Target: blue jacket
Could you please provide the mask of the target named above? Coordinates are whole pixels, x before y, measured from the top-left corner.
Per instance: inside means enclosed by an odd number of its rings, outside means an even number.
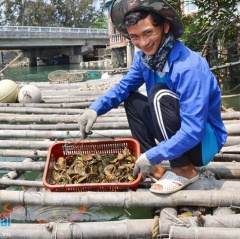
[[[163,160],[170,160],[178,157],[202,141],[206,130],[206,124],[209,123],[214,131],[217,140],[218,150],[220,150],[226,141],[227,135],[223,122],[222,122],[220,109],[221,95],[217,80],[210,70],[207,61],[198,54],[192,51],[188,48],[180,41],[176,41],[172,49],[168,58],[169,70],[168,78],[166,82],[170,90],[177,94],[179,98],[180,107],[181,127],[177,133],[168,140],[161,142],[158,146],[154,147],[146,152],[148,160],[155,163],[159,163]],[[131,92],[136,90],[145,83],[147,94],[149,94],[151,88],[155,83],[154,72],[146,67],[141,61],[141,56],[142,52],[138,51],[134,57],[133,63],[129,70],[128,74],[124,76],[120,82],[93,103],[90,108],[95,110],[99,116],[116,107],[128,97]]]

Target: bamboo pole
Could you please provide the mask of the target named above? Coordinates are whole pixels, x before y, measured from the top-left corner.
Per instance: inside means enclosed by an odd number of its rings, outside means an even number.
[[[240,144],[236,145],[233,145],[225,147],[223,147],[220,151],[220,153],[236,153],[234,154],[240,153]]]
[[[42,96],[42,100],[44,103],[45,104],[58,104],[84,104],[84,102],[86,102],[88,106],[89,105],[91,101],[92,102],[96,100],[96,97],[90,96],[88,97],[88,101],[86,101],[86,99],[82,97],[73,97],[69,95],[70,96],[58,97],[46,96]]]
[[[196,228],[197,231],[199,227],[208,227],[223,228],[221,227],[230,228],[240,228],[240,214],[232,214],[218,215],[203,215],[197,211],[199,209],[194,209],[196,210],[192,212],[193,215],[198,213],[199,216],[181,216],[181,213],[178,217],[177,214],[177,210],[173,208],[163,208],[160,213],[160,218],[159,223],[160,231],[161,235],[166,234],[164,235],[169,234],[169,233],[171,226],[177,225],[181,225],[184,227],[192,227]],[[234,213],[233,210],[232,213]]]
[[[240,112],[223,112],[222,111],[221,116],[223,120],[227,120],[238,119],[239,121],[240,117]]]
[[[1,232],[6,235],[10,235],[11,239],[20,239],[19,235],[23,238],[36,238],[40,239],[53,238],[54,236],[59,239],[64,238],[89,238],[93,239],[120,238],[134,238],[132,239],[141,238],[152,238],[152,231],[154,223],[154,219],[133,219],[131,220],[127,219],[122,221],[100,222],[87,222],[75,223],[58,221],[45,224],[24,224],[12,223],[10,227],[5,227]],[[239,215],[230,216],[230,220],[237,228],[230,227],[229,221],[226,223],[223,218],[216,217],[213,219],[204,217],[206,222],[211,221],[214,225],[219,220],[219,225],[204,228],[193,226],[190,227],[186,225],[179,226],[175,226],[173,218],[171,224],[170,231],[165,232],[160,225],[158,236],[163,236],[163,233],[172,237],[170,238],[178,238],[187,230],[190,234],[187,234],[187,237],[180,237],[181,238],[195,238],[194,230],[200,237],[196,238],[216,238],[214,232],[218,230],[224,234],[225,238],[229,238],[228,235],[238,235],[235,233],[239,232],[239,224],[237,225],[239,221]],[[203,237],[202,233],[206,233],[211,231],[211,237],[207,236]],[[192,223],[197,218],[189,218]],[[159,224],[161,224],[163,220],[159,219]],[[227,224],[227,228],[220,227]],[[175,221],[179,223],[180,219]],[[238,236],[233,239],[239,238]],[[221,220],[223,224],[220,224]],[[204,229],[205,231],[199,230]]]
[[[59,141],[53,141],[45,142],[33,141],[33,145],[31,145],[31,141],[27,141],[25,142],[19,139],[20,140],[10,141],[8,146],[7,140],[4,140],[0,141],[0,156],[5,157],[30,157],[35,159],[48,156],[47,155],[47,151],[50,146],[54,143]],[[227,158],[230,161],[235,161],[239,162],[240,160],[240,156],[237,154],[226,154],[226,158],[225,159],[224,154],[219,154],[223,157],[216,157],[215,160],[220,161],[226,161]],[[87,138],[88,140],[107,139],[119,138],[119,136],[116,137],[108,135],[97,135],[97,137],[91,137],[93,136]],[[81,140],[79,133],[75,138],[72,134],[72,138],[65,138],[66,145],[68,143],[76,142],[81,142],[82,138]],[[9,149],[9,147],[12,147],[16,149]],[[25,150],[27,149],[33,149],[31,150]],[[227,169],[230,171],[231,173],[231,169]],[[123,137],[120,138],[125,138],[125,136]]]
[[[200,239],[205,239],[209,238],[214,239],[240,239],[240,229],[238,228],[230,228],[232,229],[224,228],[219,228],[211,227],[207,228],[199,227],[200,228],[193,227],[185,228],[187,227],[176,226],[172,226],[169,233],[169,237],[172,239],[191,239],[195,238]]]
[[[120,79],[115,77],[111,79],[111,82],[109,82],[109,79],[93,80],[86,82],[74,82],[68,83],[70,82],[64,82],[60,84],[58,83],[51,83],[46,81],[38,82],[20,82],[18,83],[19,87],[22,87],[29,84],[34,84],[38,87],[42,89],[48,89],[52,87],[53,88],[57,90],[65,89],[67,88],[71,88],[75,89],[78,87],[82,86],[97,85],[107,84],[108,85],[113,85],[117,83]]]
[[[228,191],[239,190],[240,186],[239,182],[237,181],[223,180],[218,180],[211,178],[206,178],[199,181],[194,184],[192,184],[185,188],[185,190],[224,190]],[[19,179],[15,180],[11,180],[11,178],[3,178],[5,179],[0,179],[0,185],[5,186],[23,186],[34,187],[38,186],[39,187],[43,187],[43,186],[42,182],[38,181],[22,180]],[[151,184],[147,185],[143,183],[144,184],[144,188],[148,188],[152,185]],[[138,190],[142,191],[140,182]],[[39,171],[38,167],[37,169],[33,171]],[[24,169],[23,168],[23,172],[28,170]]]
[[[7,173],[8,174],[3,175],[1,180],[4,180],[2,181],[6,180],[6,181],[19,178],[25,171],[15,170],[13,170]],[[7,186],[3,184],[0,184],[0,189],[4,189],[8,187]],[[34,161],[30,158],[27,158],[23,161],[26,162],[31,162]]]
[[[238,190],[229,191],[225,190],[182,190],[170,195],[158,195],[145,190],[138,191],[116,192],[70,192],[66,193],[58,192],[48,192],[18,191],[0,190],[0,205],[15,203],[20,203],[24,205],[59,206],[85,206],[89,207],[94,206],[115,207],[131,208],[134,207],[150,207],[154,208],[159,207],[193,206],[214,207],[228,207],[232,205],[239,207],[240,205],[240,191]]]
[[[72,141],[77,142],[82,140],[81,135],[79,130],[73,131],[66,130],[62,131],[48,130],[23,130],[17,129],[19,130],[0,130],[0,134],[2,138],[31,138],[40,139],[38,138],[50,139],[55,140],[55,139],[59,140],[63,140],[67,141],[72,142]],[[125,138],[132,137],[131,133],[129,129],[104,130],[96,130],[92,129],[92,135],[89,135],[87,139],[89,140],[98,139],[106,139],[121,138]],[[221,151],[221,153],[239,153],[239,146],[234,145],[236,146],[227,147],[223,147]],[[232,136],[229,136],[228,140],[230,140]],[[239,141],[240,139],[235,139]],[[234,141],[233,145],[236,142]],[[1,151],[2,153],[5,151]]]
[[[205,166],[199,167],[197,167],[198,172],[199,172],[201,177],[204,178],[208,178],[227,179],[239,179],[240,177],[240,163],[238,162],[232,158],[231,162],[225,162],[227,161],[221,162],[215,161],[211,162]],[[169,163],[167,161],[163,163],[162,164],[166,171],[171,169]],[[240,158],[240,155],[236,155],[234,156],[239,156]],[[202,183],[203,181],[204,180],[199,181]],[[220,181],[218,180],[217,180],[218,182]],[[207,188],[210,189],[212,188]]]
[[[9,149],[5,150],[0,150],[0,156],[3,157],[26,157],[31,158],[35,160],[39,159],[40,158],[46,158],[48,153],[48,151],[36,150],[20,150]]]
[[[226,141],[225,146],[235,145],[240,144],[240,137],[238,136],[228,136],[227,139],[227,143]]]
[[[36,149],[41,149],[46,150],[54,143],[58,141],[39,141],[38,142],[36,138],[35,141],[29,140],[24,141],[20,140],[0,140],[0,148],[8,150],[0,150],[0,156],[7,157],[17,156],[22,157],[32,157],[37,158],[46,156],[46,152],[40,153],[42,152]],[[20,131],[22,130],[14,131],[7,130],[8,134],[6,136],[3,132],[1,137],[8,137],[10,132],[11,132],[11,136],[15,138],[18,137],[22,138],[23,137],[30,137],[34,138],[41,137],[50,137],[52,140],[56,137],[65,137],[65,141],[70,143],[73,142],[77,142],[82,140],[79,131],[72,133],[72,131],[63,132],[60,136],[55,134],[55,131],[52,131],[50,136],[48,132],[40,131],[42,132],[36,131],[36,135],[34,133],[35,131]],[[221,154],[216,155],[214,159],[218,161],[239,161],[240,157],[237,153],[239,152],[239,146],[235,146],[233,147],[223,147]],[[129,131],[129,135],[125,134],[120,134],[119,130],[111,132],[101,131],[93,131],[93,135],[89,136],[87,139],[91,140],[96,139],[104,138],[104,139],[131,137],[130,133]],[[19,151],[11,149],[8,149],[12,147],[18,149],[33,149],[33,151],[29,151],[23,150]],[[119,131],[119,135],[114,134]],[[227,154],[223,154],[223,152],[228,152]],[[234,154],[228,154],[232,152]],[[123,130],[127,133],[128,131]]]
[[[73,115],[77,115],[81,114],[85,111],[85,107],[84,109],[78,109],[60,108],[45,108],[29,107],[25,107],[21,106],[23,107],[2,107],[0,108],[0,112],[5,113],[23,113],[28,114],[32,113],[33,114],[56,114]],[[124,110],[120,108],[117,112],[119,114],[125,115],[125,111]],[[114,111],[110,111],[108,115],[109,116],[112,114],[114,114]],[[116,112],[115,113],[116,115]]]
[[[213,209],[212,215],[215,217],[216,216],[225,217],[223,216],[230,215],[234,215],[235,213],[234,209],[233,211],[234,207],[235,206],[230,206],[232,207],[220,207]],[[240,223],[238,223],[238,228],[240,225]],[[226,223],[227,225],[229,224],[227,223]],[[238,213],[237,215],[239,215]]]
[[[180,221],[177,219],[178,211],[177,213],[177,208],[173,207],[163,207],[165,208],[160,208],[159,213],[160,213],[159,226],[159,235],[162,236],[168,236],[170,228],[170,226],[174,225],[176,223]]]
[[[200,167],[198,170],[202,177],[207,177],[206,172],[206,171],[210,171],[215,175],[211,175],[214,177],[220,179],[239,179],[240,177],[240,163],[238,162],[212,162],[208,164],[208,165]],[[45,162],[26,162],[22,161],[24,162],[0,162],[0,169],[11,169],[25,171],[37,171],[41,172],[44,170],[45,166]],[[211,182],[211,186],[214,188],[220,188],[219,184],[216,184],[216,182],[220,182],[218,179],[215,183],[214,181],[214,187]],[[166,170],[170,170],[170,168],[169,163],[163,165]],[[205,181],[201,180],[201,184]],[[210,186],[209,189],[211,189]]]
[[[18,129],[33,130],[74,130],[79,129],[78,123],[73,124],[71,123],[59,123],[55,124],[21,124],[23,125],[17,124],[13,125],[11,124],[1,125],[1,127],[0,128],[4,130],[14,130]],[[118,122],[114,124],[110,124],[106,122],[104,122],[98,123],[98,122],[94,124],[94,129],[103,130],[110,129],[108,130],[115,129],[129,129],[129,125],[128,122]]]
[[[240,61],[235,61],[237,62],[227,63],[223,65],[217,66],[213,66],[211,69],[212,71],[221,69],[229,67],[236,65],[239,65],[240,63]]]
[[[240,122],[240,120],[225,120],[222,122],[226,125],[225,126],[229,124],[239,124]]]
[[[57,139],[61,139],[76,138],[80,141],[82,140],[81,135],[79,130],[75,131],[51,131],[23,130],[0,130],[0,133],[1,137],[5,137],[24,138],[37,138],[52,139],[56,138]],[[130,130],[122,130],[118,129],[120,130],[93,130],[91,135],[88,136],[89,139],[98,138],[109,138],[107,139],[116,138],[122,138],[131,137],[131,133]]]
[[[9,169],[17,171],[28,171],[43,172],[43,171],[45,167],[45,162],[25,162],[27,161],[19,162],[1,162],[0,160],[0,168],[2,171],[5,170],[9,170]]]
[[[39,141],[33,140],[0,140],[0,149],[12,149],[10,148],[19,149],[32,149],[34,150],[39,149],[37,150],[43,149],[45,150],[49,148],[52,144],[56,142],[56,141],[43,140]]]
[[[84,97],[86,98],[88,96],[95,97],[95,99],[100,96],[104,94],[108,89],[108,87],[106,87],[106,85],[103,87],[99,85],[91,86],[80,86],[76,88],[72,89],[68,87],[64,89],[60,90],[52,89],[51,85],[48,89],[42,90],[41,91],[43,96],[51,97],[55,98],[56,96],[56,91],[60,92],[59,93],[58,98],[62,98],[64,96],[70,96],[72,93],[72,96],[79,97]]]
[[[240,185],[238,180],[228,180],[230,179],[223,180],[215,179],[214,177],[210,177],[208,178],[204,178],[200,180],[199,180],[193,184],[188,185],[185,189],[186,190],[208,190],[213,190],[230,191],[234,191],[234,190],[238,191]],[[208,197],[207,194],[206,197]]]
[[[215,161],[222,162],[231,162],[233,161],[240,162],[240,155],[238,154],[225,154],[227,153],[222,154],[218,153],[214,158]]]
[[[117,121],[115,122],[123,121],[127,121],[127,120],[124,109],[125,108],[117,108],[119,109],[109,111],[108,113],[97,118],[99,119],[96,119],[100,122],[105,121]],[[21,123],[21,119],[26,117],[24,114],[23,117],[21,115],[11,114],[7,113],[9,114],[2,115],[1,114],[0,121],[5,122],[10,122],[15,120],[19,120]],[[56,115],[48,116],[50,115],[40,114],[38,115],[34,115],[32,116],[34,121],[38,121],[40,117],[41,121],[43,121],[45,117],[52,117],[59,118],[59,122],[66,121],[69,116],[59,115],[61,116]],[[83,113],[85,109],[79,109],[78,114],[79,115],[73,115],[73,116],[76,122],[77,121],[80,113]],[[120,113],[120,116],[116,117],[116,115],[119,115]],[[122,120],[118,120],[118,118],[119,118]],[[9,117],[10,119],[6,118]],[[115,118],[114,119],[114,120],[111,119]],[[27,116],[29,116],[28,114]],[[70,122],[72,122],[71,120]],[[122,116],[123,115],[125,116]]]
[[[148,219],[140,220],[134,219],[136,220],[125,220],[112,222],[90,222],[76,223],[58,222],[46,224],[18,224],[12,223],[10,227],[1,228],[1,234],[5,235],[9,235],[9,238],[14,239],[31,239],[35,238],[40,239],[48,239],[52,238],[61,239],[83,238],[96,239],[104,239],[108,238],[127,239],[125,238],[131,239],[151,237],[152,234],[151,229],[153,226],[153,219]]]
[[[89,106],[92,102],[88,102],[88,101],[87,97],[84,101],[84,102],[73,103],[74,108],[78,108],[80,109],[69,109],[69,104],[65,104],[61,102],[61,104],[38,103],[20,103],[16,104],[16,103],[11,104],[3,103],[0,104],[0,111],[6,113],[35,113],[33,112],[40,113],[42,112],[48,114],[48,112],[45,112],[47,107],[48,108],[52,110],[54,110],[51,108],[55,108],[56,112],[62,113],[62,109],[65,109],[65,110],[64,114],[78,114],[84,111],[80,108],[83,108],[84,109]],[[230,117],[229,118],[229,119],[224,121],[227,122],[236,122],[232,126],[227,124],[225,128],[229,128],[230,133],[231,131],[235,132],[233,127],[239,128],[240,123]],[[125,109],[124,109],[121,104],[117,109],[113,109],[107,113],[107,115],[123,113],[125,113]],[[223,117],[228,117],[225,115],[230,115],[240,113],[240,112],[232,112],[228,113],[222,113]],[[68,111],[64,108],[68,107]],[[55,112],[52,112],[53,115]]]
[[[3,107],[16,108],[20,107],[37,108],[79,108],[77,109],[86,108],[94,101],[89,101],[91,100],[87,99],[82,102],[72,102],[66,103],[59,100],[59,102],[55,103],[48,102],[40,103],[12,103],[10,107],[9,104],[10,103],[0,103],[0,107],[2,108]]]
[[[212,162],[208,164],[208,165],[200,167],[199,172],[202,173],[203,173],[208,170],[214,173],[215,177],[217,178],[224,179],[222,178],[229,179],[240,179],[240,163],[238,162]]]
[[[33,122],[37,123],[38,122],[42,123],[46,122],[63,123],[65,122],[66,123],[78,122],[79,118],[79,115],[33,115],[32,114],[30,118],[29,115],[23,115],[1,114],[0,117],[0,122],[6,122],[10,123],[19,122],[17,123],[24,122]],[[116,115],[111,117],[103,117],[105,116],[98,117],[96,122],[106,122],[110,123],[121,122],[125,122],[127,121],[126,116],[116,116],[118,114],[114,114]]]
[[[240,123],[236,124],[233,124],[225,125],[227,131],[229,135],[240,135]]]
[[[35,187],[44,187],[44,186],[42,181],[34,181],[26,180],[22,180],[16,179],[18,180],[8,179],[0,179],[0,189],[4,189],[10,186],[18,186]]]
[[[0,70],[0,74],[12,64],[23,54],[21,52],[19,55],[7,64],[4,68]]]
[[[28,107],[1,107],[0,109],[0,113],[17,113],[21,114],[23,113],[28,114],[32,113],[31,114],[67,114],[65,115],[78,114],[83,113],[83,110],[78,109],[60,108],[46,108]]]

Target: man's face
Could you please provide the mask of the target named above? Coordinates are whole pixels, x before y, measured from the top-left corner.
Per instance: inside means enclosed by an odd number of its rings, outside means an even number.
[[[159,48],[163,43],[165,39],[165,34],[163,33],[167,33],[169,29],[169,25],[167,21],[163,24],[159,26],[155,26],[153,25],[151,17],[148,16],[148,17],[142,20],[138,21],[138,23],[134,25],[128,27],[127,30],[130,38],[132,42],[135,46],[143,51],[147,56],[151,56],[155,54]],[[167,23],[167,28],[166,26]]]

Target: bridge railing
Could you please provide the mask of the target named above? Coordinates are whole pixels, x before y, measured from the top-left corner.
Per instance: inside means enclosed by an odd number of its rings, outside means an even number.
[[[91,37],[97,36],[100,37],[109,37],[108,30],[106,29],[83,28],[73,28],[53,27],[45,27],[25,26],[0,26],[0,32],[1,34],[0,38],[4,38],[4,36],[8,37],[9,35],[19,37],[27,36],[31,35],[32,37],[36,36],[49,37],[53,36],[52,37],[56,36],[55,34],[63,36],[74,37],[78,37],[82,35],[84,37],[88,36]]]
[[[124,37],[120,34],[112,34],[110,37],[110,46],[122,44],[120,45],[126,45],[126,41]]]

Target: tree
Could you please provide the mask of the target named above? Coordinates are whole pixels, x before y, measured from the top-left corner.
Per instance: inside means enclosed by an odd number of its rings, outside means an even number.
[[[3,17],[0,23],[2,25],[43,26],[58,27],[71,27],[88,28],[94,26],[105,26],[104,19],[107,23],[107,19],[105,17],[105,10],[102,5],[104,1],[90,0],[64,0],[66,1],[58,0],[2,0],[0,3],[0,9],[3,9],[2,12]],[[98,23],[102,22],[102,24]],[[98,4],[96,3],[101,2]]]
[[[239,61],[240,49],[239,41],[240,43],[239,25],[240,21],[239,16],[239,12],[237,12],[237,0],[221,0],[217,1],[209,0],[193,0],[188,2],[197,5],[198,11],[192,15],[183,16],[183,20],[185,27],[185,33],[182,39],[190,48],[198,52],[207,59],[208,62],[211,67],[218,66],[228,63]],[[239,74],[240,76],[240,64],[235,66],[222,69],[214,72],[221,81],[223,81],[228,77],[230,77],[229,81],[232,83],[232,89],[235,85],[240,83]]]
[[[96,8],[96,0],[67,0],[63,2],[62,0],[50,0],[51,4],[56,7],[55,8],[55,18],[58,26],[71,27],[73,27],[88,28],[93,26],[97,19],[105,17],[104,16],[104,9],[100,7]]]
[[[53,16],[53,7],[52,7],[48,4],[43,1],[45,0],[38,0],[34,1],[30,0],[16,0],[12,1],[6,0],[2,0],[0,4],[0,6],[3,10],[2,9],[2,14],[1,25],[17,25],[28,26],[26,25],[35,26],[46,26],[46,25],[50,20],[50,18],[52,23],[53,19],[51,16]],[[48,21],[44,21],[46,20],[46,15]]]

